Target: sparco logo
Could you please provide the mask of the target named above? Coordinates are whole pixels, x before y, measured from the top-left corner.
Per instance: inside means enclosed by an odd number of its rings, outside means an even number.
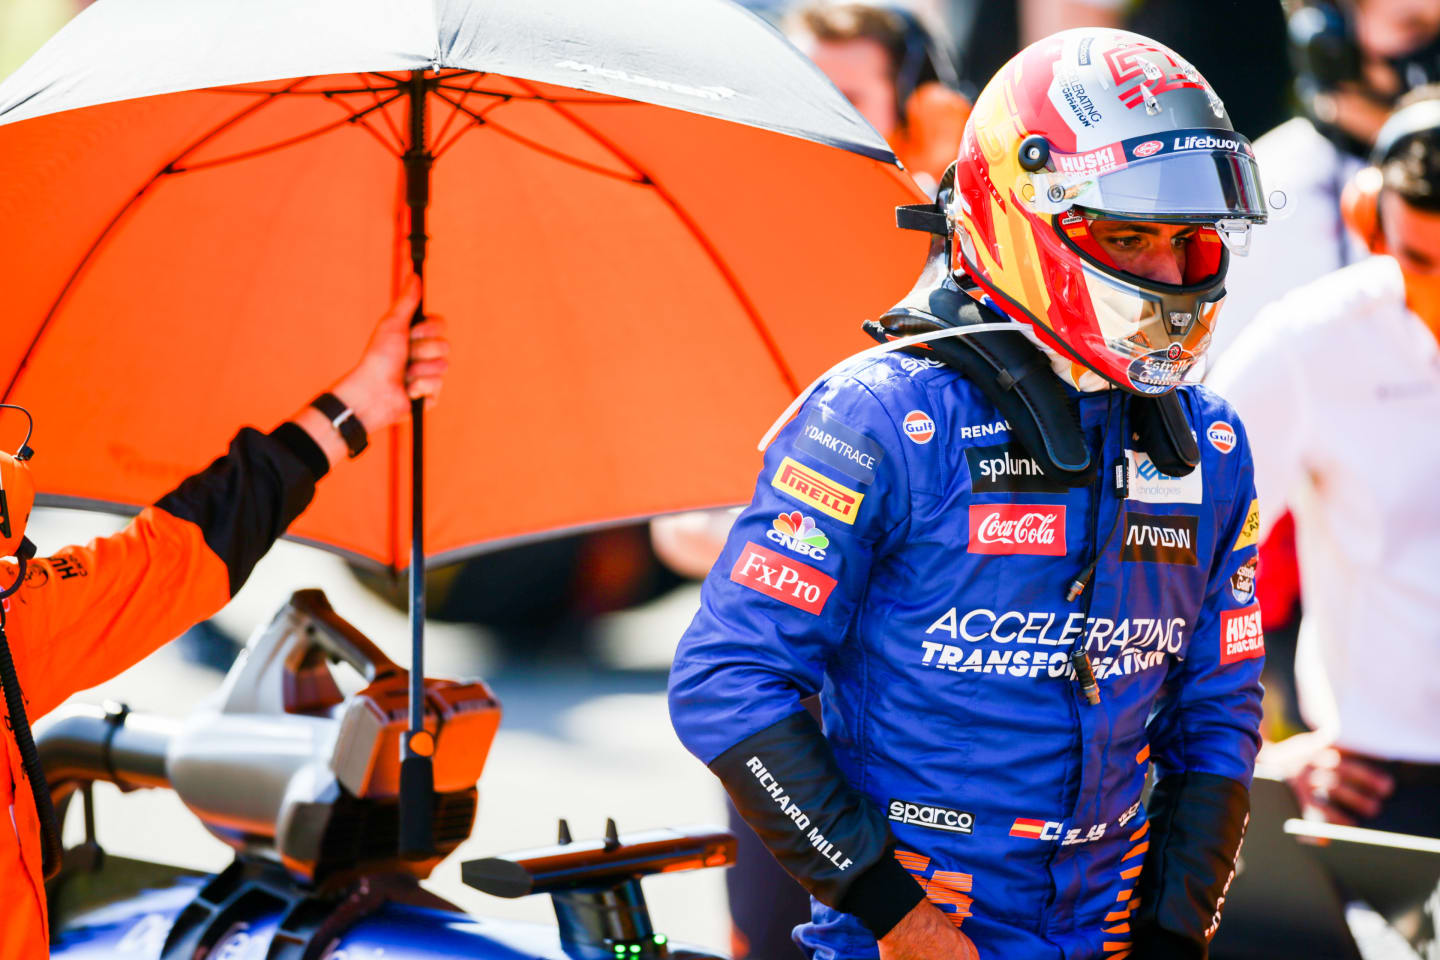
[[[1039,464],[1012,445],[1003,444],[966,449],[966,456],[971,476],[972,490],[977,493],[992,492],[1065,492],[1066,487],[1044,476]]]
[[[1122,550],[1122,561],[1158,562],[1196,566],[1198,562],[1195,545],[1197,518],[1192,516],[1160,516],[1126,511],[1125,537]]]
[[[892,799],[889,804],[889,820],[899,823],[924,827],[955,833],[970,835],[973,831],[974,815],[968,812]]]
[[[972,505],[969,509],[969,539],[968,552],[983,554],[1021,554],[1063,556],[1066,552],[1065,521],[1065,505],[998,504],[994,505]]]
[[[730,579],[749,588],[812,614],[820,614],[837,581],[810,566],[789,559],[767,548],[752,542],[748,542],[732,568]]]

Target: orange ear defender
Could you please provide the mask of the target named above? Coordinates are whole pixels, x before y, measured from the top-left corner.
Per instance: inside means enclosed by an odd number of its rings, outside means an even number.
[[[1361,239],[1372,253],[1381,254],[1386,253],[1384,236],[1379,213],[1379,197],[1383,184],[1383,174],[1378,166],[1367,166],[1358,171],[1345,186],[1342,192],[1340,204],[1342,218],[1345,225]]]
[[[919,85],[905,100],[905,124],[891,138],[895,154],[910,171],[927,173],[938,182],[947,166],[954,161],[971,109],[971,103],[965,96],[939,82],[933,81]]]
[[[1440,99],[1425,98],[1398,109],[1387,119],[1377,136],[1370,159],[1370,165],[1358,171],[1342,191],[1341,212],[1345,224],[1361,238],[1373,254],[1387,253],[1379,209],[1379,198],[1383,185],[1383,168],[1410,138],[1423,132],[1440,128]]]

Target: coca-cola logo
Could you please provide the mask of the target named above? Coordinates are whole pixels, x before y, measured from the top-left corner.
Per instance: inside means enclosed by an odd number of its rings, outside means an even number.
[[[1065,505],[1012,504],[972,505],[970,509],[970,532],[968,552],[983,554],[1020,554],[1062,556],[1066,553]]]

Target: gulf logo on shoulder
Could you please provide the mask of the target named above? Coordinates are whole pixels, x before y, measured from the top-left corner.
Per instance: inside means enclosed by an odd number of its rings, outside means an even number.
[[[772,486],[829,516],[844,523],[854,525],[864,494],[843,485],[809,468],[789,457],[784,457],[771,482]]]
[[[730,580],[794,607],[816,615],[820,614],[837,581],[812,567],[792,560],[753,542],[748,542],[732,568]]]
[[[1234,429],[1229,423],[1222,421],[1215,421],[1210,424],[1206,432],[1207,438],[1214,448],[1222,454],[1227,454],[1233,450],[1237,442],[1237,436]]]
[[[906,437],[916,444],[926,444],[932,440],[936,431],[935,423],[928,413],[920,410],[911,410],[905,417],[903,421],[903,430]]]
[[[1222,612],[1220,628],[1221,642],[1221,665],[1227,665],[1246,659],[1264,657],[1265,651],[1260,608],[1258,604],[1247,608]]]

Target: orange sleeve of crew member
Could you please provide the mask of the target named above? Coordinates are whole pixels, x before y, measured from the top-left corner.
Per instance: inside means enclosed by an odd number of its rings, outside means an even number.
[[[312,499],[316,480],[329,469],[323,453],[300,427],[288,423],[269,435],[247,428],[238,433],[226,454],[145,510],[120,532],[30,561],[23,587],[8,600],[7,631],[30,718],[42,716],[72,694],[114,677],[196,623],[218,611],[243,584],[254,565]],[[0,582],[14,582],[14,563],[0,573]]]

